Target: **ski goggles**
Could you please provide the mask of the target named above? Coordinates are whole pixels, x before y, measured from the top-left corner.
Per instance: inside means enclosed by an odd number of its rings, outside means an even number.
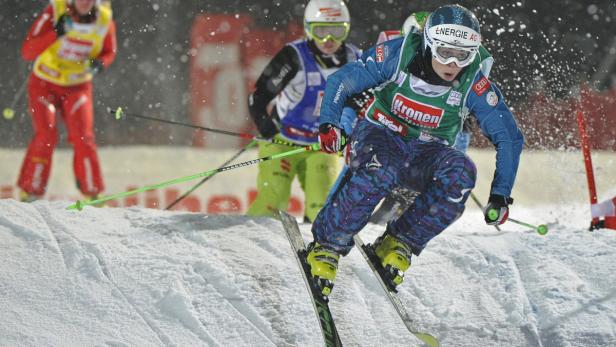
[[[309,37],[320,43],[323,43],[330,40],[335,42],[340,43],[346,39],[349,33],[350,29],[350,25],[346,22],[333,23],[315,22],[307,23],[306,30]]]
[[[449,64],[453,62],[459,67],[464,67],[469,65],[474,59],[477,52],[477,49],[474,48],[466,49],[440,44],[436,44],[434,49],[432,50],[434,58],[440,63],[445,65]]]

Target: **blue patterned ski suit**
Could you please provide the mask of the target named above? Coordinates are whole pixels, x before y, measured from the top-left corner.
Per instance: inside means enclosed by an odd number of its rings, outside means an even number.
[[[442,142],[416,139],[405,139],[391,129],[367,119],[361,119],[354,130],[351,139],[351,161],[349,170],[314,221],[312,231],[317,242],[344,255],[353,247],[352,237],[366,225],[376,205],[395,187],[402,186],[420,192],[413,205],[398,219],[387,226],[387,232],[404,242],[418,255],[430,241],[463,214],[465,202],[476,182],[476,168],[470,158],[463,153]],[[499,90],[494,84],[488,83],[489,89],[476,93],[471,90],[460,107],[474,113],[483,133],[496,146],[496,168],[490,193],[510,197],[516,174],[523,143],[523,137]],[[400,52],[404,38],[385,42],[377,57],[375,48],[368,50],[358,62],[347,64],[328,79],[319,121],[341,127],[341,116],[345,101],[350,96],[366,89],[399,80],[398,72]],[[486,77],[479,71],[472,84],[485,85]],[[486,97],[486,90],[493,98]]]

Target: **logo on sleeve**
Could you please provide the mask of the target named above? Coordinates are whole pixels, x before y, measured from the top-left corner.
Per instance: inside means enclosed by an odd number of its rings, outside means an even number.
[[[375,52],[376,58],[376,62],[378,63],[382,63],[385,59],[385,48],[383,44],[381,44],[376,47],[376,54]]]
[[[415,101],[397,93],[393,100],[391,110],[393,114],[394,114],[408,123],[416,126],[428,128],[437,128],[439,125],[444,113],[443,109]]]
[[[497,105],[499,101],[499,99],[497,95],[494,91],[491,91],[487,93],[486,97],[486,101],[489,105],[493,107]]]
[[[491,86],[487,78],[486,77],[482,77],[481,79],[474,84],[472,88],[475,93],[479,96],[483,95],[490,87]]]

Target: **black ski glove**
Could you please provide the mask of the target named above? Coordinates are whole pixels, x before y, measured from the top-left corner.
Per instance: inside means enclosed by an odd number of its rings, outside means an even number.
[[[54,30],[56,33],[58,38],[59,38],[65,35],[67,31],[69,31],[72,25],[72,19],[70,15],[66,13],[63,13],[58,19],[54,26]]]
[[[93,75],[95,75],[104,71],[104,67],[103,63],[99,60],[95,59],[90,59],[89,70]]]
[[[513,198],[509,197],[505,197],[501,195],[491,194],[489,198],[488,203],[484,210],[484,219],[488,225],[498,225],[502,224],[507,220],[508,216],[508,205],[513,204]]]
[[[260,135],[264,138],[269,139],[273,137],[279,133],[280,122],[275,105],[272,110],[272,115],[268,115],[264,108],[258,106],[260,105],[255,105],[255,102],[253,94],[251,94],[248,99],[248,103],[249,113],[252,119],[255,124]]]
[[[261,116],[263,117],[253,118],[253,120],[261,137],[268,139],[273,137],[279,133],[279,127],[277,123],[276,123],[274,119],[267,116]]]

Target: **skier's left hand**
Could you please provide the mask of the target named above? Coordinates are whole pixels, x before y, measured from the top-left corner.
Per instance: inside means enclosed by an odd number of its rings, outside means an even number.
[[[507,220],[508,216],[508,205],[513,203],[513,198],[509,197],[505,197],[501,195],[491,194],[489,198],[488,203],[484,210],[484,219],[488,225],[498,225],[503,224]]]
[[[57,38],[64,36],[67,32],[71,30],[73,25],[72,21],[72,17],[67,13],[63,13],[65,14],[60,15],[58,19],[54,25],[54,31],[56,32]]]
[[[103,63],[99,60],[95,59],[91,59],[90,61],[89,68],[90,74],[91,72],[94,76],[95,75],[104,71],[104,67]]]
[[[346,143],[346,134],[344,130],[337,127],[333,125],[328,123],[324,123],[319,126],[319,142],[321,150],[326,153],[335,153],[339,152],[343,148]]]

